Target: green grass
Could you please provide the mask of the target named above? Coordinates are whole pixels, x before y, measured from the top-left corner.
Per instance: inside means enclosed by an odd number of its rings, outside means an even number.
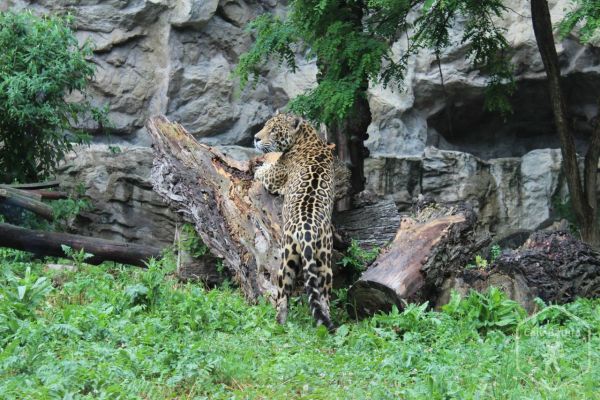
[[[336,321],[342,324],[334,336],[314,327],[306,305],[300,299],[292,305],[287,326],[277,326],[273,308],[265,302],[251,307],[235,289],[225,288],[209,291],[192,284],[181,284],[172,278],[170,263],[154,263],[148,271],[116,265],[82,266],[79,272],[50,271],[28,259],[28,255],[0,249],[0,399],[139,399],[201,398],[216,399],[492,399],[592,399],[600,392],[600,300],[579,300],[562,308],[548,308],[534,320],[527,320],[523,312],[498,291],[461,300],[455,297],[445,311],[433,312],[412,304],[404,311],[375,317],[358,323],[346,318],[340,308],[336,312]]]

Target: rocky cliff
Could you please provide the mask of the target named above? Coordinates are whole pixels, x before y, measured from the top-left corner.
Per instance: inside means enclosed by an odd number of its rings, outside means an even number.
[[[313,61],[305,61],[299,56],[299,71],[293,75],[273,65],[266,67],[257,87],[241,91],[231,73],[241,53],[248,49],[252,39],[244,27],[249,20],[264,12],[285,13],[285,6],[278,0],[16,0],[5,0],[0,7],[15,9],[31,8],[39,13],[72,13],[80,40],[90,39],[96,44],[95,61],[98,66],[93,92],[95,102],[109,105],[115,138],[97,138],[101,140],[127,141],[134,144],[147,144],[148,138],[142,125],[148,116],[160,113],[180,122],[191,132],[211,144],[232,145],[249,145],[253,134],[276,109],[285,106],[289,99],[315,84],[316,67]],[[373,156],[393,157],[422,154],[428,143],[442,149],[466,151],[485,158],[520,156],[536,148],[558,147],[545,86],[541,79],[544,73],[532,33],[528,1],[506,0],[510,10],[498,24],[506,29],[506,35],[513,48],[513,61],[519,85],[513,99],[514,113],[506,120],[483,109],[485,77],[464,60],[465,46],[457,42],[442,55],[440,68],[434,56],[424,51],[410,62],[403,90],[374,86],[369,89],[369,100],[373,115],[368,145]],[[578,45],[576,36],[559,43],[559,52],[568,84],[569,103],[580,134],[585,135],[594,112],[595,97],[600,90],[600,49]],[[553,20],[559,21],[570,4],[569,0],[551,0]],[[394,45],[394,52],[401,53],[406,44],[402,39]],[[445,91],[442,87],[439,68],[444,78]]]
[[[441,200],[471,199],[484,214],[484,225],[498,232],[524,227],[533,228],[547,220],[552,214],[552,199],[563,199],[565,191],[560,172],[560,152],[547,149],[558,147],[540,59],[535,45],[527,1],[507,0],[510,11],[498,24],[506,28],[507,37],[513,48],[512,56],[519,87],[512,99],[514,112],[506,119],[483,110],[486,77],[464,60],[465,46],[457,42],[441,56],[439,66],[433,54],[423,53],[411,60],[403,90],[374,86],[369,89],[369,101],[373,116],[368,144],[372,158],[367,161],[368,187],[379,195],[391,195],[402,209],[419,193],[431,194]],[[37,13],[70,13],[75,16],[77,32],[81,40],[92,39],[96,47],[94,59],[98,67],[92,91],[94,103],[108,104],[114,128],[111,136],[96,137],[96,141],[132,145],[148,145],[148,138],[142,125],[149,115],[161,113],[181,123],[203,141],[215,145],[250,146],[252,136],[275,109],[285,106],[289,99],[315,84],[316,65],[299,57],[299,71],[293,75],[273,65],[265,67],[257,86],[242,91],[230,74],[241,53],[248,49],[252,39],[243,27],[252,18],[264,12],[285,13],[285,4],[275,0],[7,0],[0,9],[32,8]],[[574,35],[558,44],[574,124],[583,150],[600,88],[600,49],[592,46],[582,47]],[[553,20],[558,21],[571,3],[567,0],[550,0]],[[90,163],[112,163],[111,158],[101,158],[95,148],[82,157]],[[400,53],[405,45],[402,40],[394,45],[394,51]],[[441,85],[440,68],[446,85]],[[136,149],[133,159],[142,154]]]

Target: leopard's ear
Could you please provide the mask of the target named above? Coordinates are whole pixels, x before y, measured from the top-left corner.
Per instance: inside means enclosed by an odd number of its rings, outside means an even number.
[[[298,116],[294,116],[294,119],[291,125],[292,125],[294,131],[297,131],[300,127],[303,122],[304,122],[303,118]]]
[[[280,108],[276,109],[275,116],[279,115],[280,113],[280,109],[278,109]]]

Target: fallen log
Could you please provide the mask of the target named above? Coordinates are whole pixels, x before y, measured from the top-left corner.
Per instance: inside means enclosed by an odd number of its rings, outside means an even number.
[[[34,191],[30,191],[18,189],[16,189],[10,186],[6,185],[0,185],[0,190],[2,190],[11,194],[17,195],[30,198],[35,200],[40,201],[42,200],[42,196]]]
[[[380,312],[388,312],[395,306],[402,310],[406,302],[419,302],[428,300],[435,292],[436,285],[444,281],[445,277],[454,269],[464,267],[474,252],[484,246],[487,241],[479,242],[475,240],[473,233],[475,214],[469,207],[461,206],[448,207],[439,205],[430,205],[416,211],[415,215],[403,218],[399,229],[392,242],[349,290],[349,315],[360,318]]]
[[[70,196],[65,192],[58,191],[40,190],[36,190],[38,189],[34,190],[31,190],[27,191],[27,192],[39,195],[43,200],[51,200],[66,199]]]
[[[17,189],[28,190],[45,189],[54,188],[59,186],[59,182],[55,180],[53,181],[40,182],[34,183],[19,184],[15,184],[9,185],[13,188]]]
[[[384,199],[384,200],[373,202],[369,202],[351,210],[335,213],[333,221],[337,231],[342,237],[346,243],[351,239],[355,240],[363,247],[368,248],[384,246],[393,240],[400,225],[400,217],[395,202],[391,199]]]
[[[111,261],[143,267],[150,258],[160,258],[162,249],[143,245],[125,243],[70,234],[55,232],[38,231],[19,227],[10,224],[0,223],[0,247],[6,247],[31,252],[38,255],[44,256],[67,257],[61,246],[66,245],[77,251],[83,250],[94,255],[84,262],[92,264],[99,264],[105,261]]]
[[[41,196],[33,193],[27,194],[23,194],[18,190],[7,188],[0,188],[0,202],[12,206],[18,207],[32,212],[47,220],[53,220],[54,215],[53,208],[33,197],[41,197]]]

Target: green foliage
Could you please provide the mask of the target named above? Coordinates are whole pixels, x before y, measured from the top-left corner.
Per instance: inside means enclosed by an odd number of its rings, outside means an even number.
[[[284,326],[276,324],[274,308],[265,300],[251,307],[240,293],[229,289],[208,291],[197,285],[179,283],[171,275],[175,263],[172,257],[149,263],[148,270],[110,264],[99,266],[84,265],[78,272],[44,270],[43,264],[28,262],[25,253],[0,250],[0,392],[3,399],[83,398],[88,399],[344,399],[379,399],[596,398],[600,387],[600,334],[600,300],[580,300],[564,307],[595,328],[588,342],[575,335],[559,336],[564,354],[559,375],[554,369],[541,368],[523,373],[516,368],[515,335],[503,333],[508,325],[488,324],[486,329],[478,328],[482,321],[504,321],[500,312],[473,312],[493,301],[464,299],[454,313],[429,311],[426,305],[408,304],[403,311],[395,310],[356,323],[342,319],[335,336],[316,330],[305,303],[292,301],[288,323]],[[555,345],[558,337],[522,335],[518,349],[525,361],[545,346]],[[36,292],[24,307],[19,306],[18,287],[24,285],[31,288],[40,278],[57,286]],[[550,315],[542,327],[549,332],[573,328],[573,321]],[[583,369],[588,352],[587,342],[591,345],[592,369]]]
[[[466,268],[471,269],[477,268],[480,269],[486,269],[501,255],[502,251],[500,247],[496,244],[490,247],[489,260],[482,256],[477,254],[474,259],[474,263],[466,265]]]
[[[489,75],[489,93],[487,106],[505,112],[510,110],[507,98],[514,86],[512,70],[507,52],[508,46],[502,31],[494,25],[493,18],[501,16],[505,9],[500,0],[481,2],[466,0],[439,1],[373,0],[365,2],[322,0],[292,0],[289,4],[289,13],[285,21],[267,14],[259,17],[249,24],[248,28],[256,34],[256,40],[249,52],[241,56],[235,72],[244,87],[253,76],[255,84],[266,61],[271,58],[277,59],[280,65],[284,63],[292,72],[296,70],[295,50],[304,49],[307,60],[316,59],[319,69],[317,86],[293,99],[289,106],[291,110],[310,119],[331,125],[344,119],[351,111],[357,99],[365,94],[369,83],[381,83],[384,87],[390,84],[401,87],[408,58],[423,48],[429,48],[439,55],[443,49],[451,44],[449,29],[457,24],[458,19],[466,20],[461,41],[467,44],[467,55],[476,67]],[[409,37],[409,45],[401,55],[394,55],[391,46],[403,33]],[[420,3],[423,10],[414,23],[409,23],[409,13]]]
[[[75,198],[70,196],[66,199],[60,199],[54,200],[49,203],[53,210],[54,219],[49,229],[54,230],[64,231],[72,220],[81,212],[92,210],[92,204],[88,199],[82,198]]]
[[[469,321],[475,329],[484,334],[488,333],[491,330],[497,330],[506,333],[513,333],[516,328],[526,315],[525,310],[516,302],[507,298],[503,292],[495,287],[491,287],[487,293],[483,294],[476,291],[471,291],[467,297],[463,299],[457,292],[452,292],[450,302],[442,307],[443,311],[452,317],[464,320]]]
[[[490,253],[490,260],[492,263],[496,261],[500,256],[502,252],[502,250],[499,245],[495,244],[491,246]]]
[[[92,258],[93,254],[85,252],[83,248],[78,251],[75,250],[69,246],[64,244],[60,247],[67,257],[71,258],[77,267],[81,267],[87,259]]]
[[[570,197],[563,201],[557,196],[552,199],[552,207],[554,212],[559,219],[563,219],[567,221],[569,231],[574,235],[579,235],[579,226],[573,207]]]
[[[0,182],[27,181],[43,178],[52,173],[55,165],[72,146],[71,142],[84,143],[89,140],[89,134],[75,127],[85,116],[105,123],[105,110],[96,109],[85,99],[85,89],[94,74],[94,64],[88,60],[92,53],[91,43],[87,42],[80,47],[71,28],[72,22],[71,18],[53,17],[36,17],[30,12],[0,12],[0,100]],[[84,98],[78,101],[66,102],[64,97],[72,93],[80,93]]]
[[[200,257],[207,254],[209,250],[208,246],[206,246],[198,235],[193,225],[187,223],[182,226],[182,231],[181,229],[183,240],[180,242],[184,250],[188,252],[193,257]]]
[[[573,11],[568,12],[564,19],[559,26],[559,30],[560,36],[564,38],[579,26],[579,34],[580,40],[584,43],[590,43],[593,41],[597,42],[600,41],[600,6],[597,0],[572,0],[574,7]]]
[[[356,280],[369,264],[373,262],[378,256],[380,249],[376,247],[369,249],[363,249],[357,241],[353,239],[350,246],[346,251],[339,263],[341,265],[346,269],[350,270],[352,274],[352,280]]]
[[[466,56],[472,61],[475,68],[480,69],[489,76],[486,100],[486,108],[504,113],[508,113],[512,111],[508,97],[514,91],[515,85],[512,66],[509,60],[509,45],[504,36],[504,31],[495,25],[494,18],[502,18],[503,13],[507,10],[502,0],[477,1],[466,0],[426,1],[423,7],[423,15],[415,22],[416,32],[413,39],[417,46],[433,49],[438,56],[444,49],[453,43],[450,37],[450,28],[456,25],[458,18],[464,21],[463,33],[460,40],[462,44],[468,44]]]
[[[5,285],[0,288],[0,299],[6,299],[0,308],[0,315],[7,319],[11,317],[18,319],[33,318],[35,310],[45,298],[52,288],[46,277],[41,277],[36,274],[34,274],[29,266],[22,277],[14,274],[9,270],[3,269]],[[8,327],[12,331],[17,331],[17,326],[13,324]]]

